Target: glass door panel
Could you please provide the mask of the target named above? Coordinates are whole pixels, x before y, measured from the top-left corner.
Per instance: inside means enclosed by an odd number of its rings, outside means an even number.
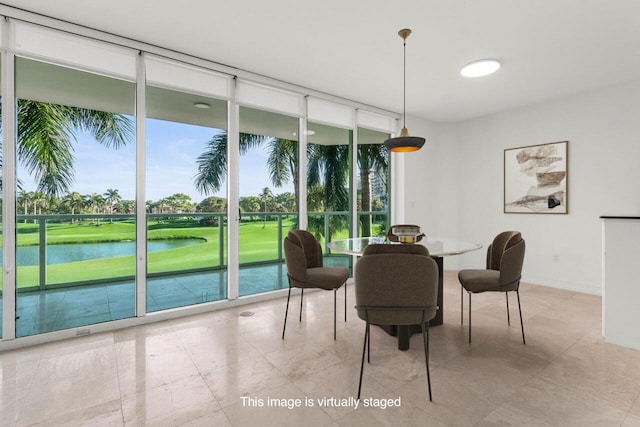
[[[241,220],[239,226],[239,256],[240,266],[239,295],[253,294],[288,287],[282,244],[284,238],[290,229],[297,228],[298,220],[298,140],[297,135],[299,124],[298,118],[241,106],[240,115],[239,201],[241,212]]]
[[[146,144],[147,282],[147,311],[151,312],[223,299],[227,298],[226,251],[227,198],[224,184],[226,178],[227,102],[203,96],[151,86],[146,87],[147,118],[145,122]]]
[[[340,254],[331,254],[326,244],[333,240],[352,237],[351,226],[352,221],[350,184],[351,180],[351,161],[352,157],[351,148],[353,137],[353,130],[329,126],[310,122],[308,126],[307,167],[307,195],[308,229],[318,240],[321,244],[327,265],[337,265],[350,267],[352,257]]]
[[[358,225],[357,236],[384,236],[389,226],[389,162],[389,151],[383,146],[383,141],[389,138],[389,134],[364,128],[358,128],[357,161],[357,191]]]
[[[3,312],[3,278],[4,274],[2,273],[0,276],[0,339],[2,338]],[[3,261],[2,238],[4,220],[3,216],[0,220],[0,271],[2,271]],[[7,152],[2,149],[2,132],[0,132],[0,152]],[[0,162],[0,178],[2,175],[2,162]],[[2,57],[0,53],[0,70],[2,63]],[[2,87],[1,74],[0,72],[0,88]],[[2,110],[0,108],[0,124],[2,118],[1,116]],[[0,92],[0,104],[2,101],[2,95]],[[0,195],[0,210],[1,208],[1,197]],[[0,185],[0,191],[2,189]]]
[[[134,117],[135,83],[27,59],[16,58],[17,133],[16,272],[16,336],[20,337],[135,316],[135,122]]]

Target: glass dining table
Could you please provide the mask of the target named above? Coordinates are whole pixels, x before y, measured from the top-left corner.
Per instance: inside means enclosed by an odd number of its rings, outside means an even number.
[[[439,309],[435,317],[429,322],[430,326],[442,325],[444,317],[443,290],[443,258],[447,256],[454,256],[481,249],[482,245],[476,243],[454,238],[446,238],[425,236],[421,241],[414,244],[420,244],[426,246],[430,255],[437,263],[439,272],[438,279],[438,303]],[[367,245],[374,244],[403,244],[389,241],[387,237],[362,237],[360,238],[355,238],[336,240],[328,243],[328,248],[336,252],[360,256],[362,255]],[[413,332],[420,332],[422,328],[418,325],[412,326],[400,326],[382,327],[390,334],[398,337],[398,348],[401,350],[409,350],[409,338]]]

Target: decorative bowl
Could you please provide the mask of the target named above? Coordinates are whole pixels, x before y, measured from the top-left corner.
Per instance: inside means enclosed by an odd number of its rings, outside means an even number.
[[[415,243],[421,240],[424,234],[420,232],[420,227],[415,225],[401,225],[397,226],[393,226],[391,231],[393,235],[397,237],[399,242],[404,243],[410,244]]]

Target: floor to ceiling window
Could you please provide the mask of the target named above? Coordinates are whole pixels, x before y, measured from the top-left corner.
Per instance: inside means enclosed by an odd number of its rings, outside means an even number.
[[[239,295],[248,295],[282,288],[288,286],[283,269],[284,257],[282,243],[288,231],[298,226],[298,138],[299,118],[247,107],[240,107],[239,169],[239,202],[241,213],[239,228]]]
[[[146,85],[146,104],[147,118],[145,123],[146,143],[147,253],[147,311],[150,312],[223,299],[227,298],[226,259],[226,243],[227,207],[226,188],[223,184],[226,178],[227,102],[202,95]],[[174,76],[173,85],[180,85],[179,76]]]
[[[388,224],[389,198],[388,152],[378,149],[393,127],[374,115],[360,115],[353,106],[299,93],[242,78],[205,68],[156,55],[24,22],[4,20],[0,24],[12,38],[4,45],[3,87],[15,108],[16,121],[5,122],[3,151],[5,171],[4,203],[11,213],[1,221],[7,247],[2,248],[7,264],[0,278],[0,332],[4,322],[4,340],[77,328],[60,336],[91,334],[93,325],[196,304],[258,294],[287,287],[282,242],[288,231],[301,226],[311,231],[322,244],[326,265],[350,265],[352,257],[331,253],[325,245],[333,239],[383,233]]]
[[[0,274],[0,339],[2,338],[3,312],[3,278],[4,274]],[[0,271],[2,270],[3,262],[2,244],[2,240],[0,238]],[[4,218],[2,218],[0,213],[0,230],[4,230],[3,224],[4,222]],[[2,147],[2,132],[0,132],[0,147]],[[0,178],[2,175],[2,162],[0,162]],[[2,57],[0,53],[0,69],[2,69]],[[0,89],[2,86],[2,77],[0,74]],[[2,202],[1,193],[0,195],[0,210],[2,209],[1,202]],[[0,94],[0,106],[3,99],[1,92]],[[2,111],[0,108],[0,124],[2,119],[1,115]],[[1,192],[1,185],[0,190]]]
[[[135,136],[133,119],[135,86],[132,82],[24,58],[16,58],[17,135],[16,268],[16,337],[25,336],[135,316]]]
[[[357,193],[358,225],[357,236],[380,236],[384,235],[389,225],[389,167],[390,159],[389,152],[383,144],[384,140],[388,139],[390,134],[359,127],[358,132],[356,156],[357,160],[357,175],[358,189]]]

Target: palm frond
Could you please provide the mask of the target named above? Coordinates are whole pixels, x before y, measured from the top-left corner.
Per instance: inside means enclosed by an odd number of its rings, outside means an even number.
[[[195,177],[194,181],[196,189],[200,192],[206,195],[213,194],[220,190],[226,176],[227,170],[227,134],[224,132],[216,135],[207,143],[207,150],[197,157],[198,172]]]
[[[62,107],[67,120],[75,127],[87,131],[93,135],[97,141],[106,146],[112,148],[119,148],[125,146],[128,142],[132,141],[135,135],[135,128],[133,120],[125,115],[74,107]]]

